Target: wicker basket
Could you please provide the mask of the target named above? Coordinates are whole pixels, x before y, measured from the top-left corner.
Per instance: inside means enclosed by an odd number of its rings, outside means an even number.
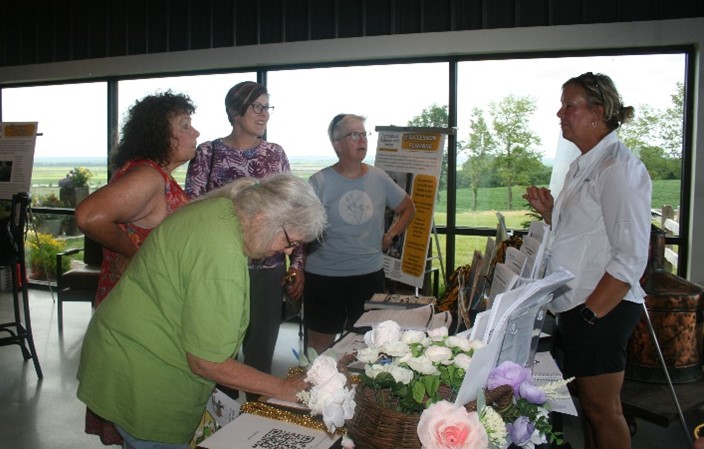
[[[421,444],[417,435],[417,430],[420,414],[408,415],[391,409],[378,404],[373,389],[360,385],[357,390],[355,400],[357,405],[354,417],[346,422],[348,433],[355,443],[356,449],[421,449]],[[486,393],[486,405],[495,405],[500,410],[505,408],[511,403],[513,391],[510,386],[503,386]],[[382,395],[385,403],[393,403],[395,398],[390,398],[388,390],[377,393]],[[471,411],[476,411],[476,402],[472,401],[465,407]]]

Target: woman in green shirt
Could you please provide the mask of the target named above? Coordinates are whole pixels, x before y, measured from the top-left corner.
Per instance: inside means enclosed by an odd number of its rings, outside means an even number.
[[[119,282],[92,318],[85,337],[78,374],[78,398],[103,418],[114,422],[127,442],[144,441],[169,443],[174,448],[186,448],[198,424],[215,384],[290,401],[296,401],[296,393],[306,387],[302,378],[280,378],[258,371],[235,360],[249,322],[249,286],[247,258],[269,257],[280,252],[289,254],[299,245],[319,238],[326,224],[325,211],[311,187],[304,181],[289,174],[279,174],[259,181],[252,178],[238,180],[178,210],[151,233]]]

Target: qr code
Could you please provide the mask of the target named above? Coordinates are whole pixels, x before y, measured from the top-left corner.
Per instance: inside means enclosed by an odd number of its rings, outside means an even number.
[[[312,436],[300,434],[279,429],[272,429],[253,445],[252,448],[277,449],[305,449],[315,438]]]

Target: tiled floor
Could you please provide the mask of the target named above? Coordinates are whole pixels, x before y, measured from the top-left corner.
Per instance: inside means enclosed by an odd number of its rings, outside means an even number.
[[[97,437],[83,434],[84,405],[75,398],[76,384],[75,375],[84,331],[91,315],[88,303],[67,303],[64,307],[64,335],[58,335],[56,320],[56,306],[48,291],[30,290],[32,318],[37,349],[44,373],[44,380],[38,381],[32,363],[23,361],[19,348],[15,345],[0,347],[0,449],[75,449],[80,448],[93,449],[103,448]],[[638,419],[638,429],[633,440],[633,449],[688,448],[687,441],[678,423],[662,428]],[[274,373],[282,376],[295,362],[291,349],[299,347],[298,323],[283,323],[274,361]],[[566,437],[573,449],[582,448],[578,425],[573,420],[567,420],[565,427]],[[9,293],[0,293],[0,322],[9,321],[11,314],[11,299]]]

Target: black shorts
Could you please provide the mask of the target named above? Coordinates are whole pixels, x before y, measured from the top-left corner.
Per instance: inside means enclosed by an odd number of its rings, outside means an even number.
[[[579,313],[581,305],[570,310],[559,314],[557,321],[556,349],[560,352],[561,368],[565,377],[575,376],[580,377],[620,372],[625,370],[628,342],[632,333],[640,319],[643,309],[642,304],[637,304],[630,301],[622,300],[615,308],[593,325],[586,322]]]
[[[383,293],[385,276],[383,269],[369,274],[345,277],[334,277],[318,275],[306,272],[305,274],[303,315],[305,324],[308,329],[322,333],[335,334],[351,328],[364,311],[364,303],[376,293]]]

